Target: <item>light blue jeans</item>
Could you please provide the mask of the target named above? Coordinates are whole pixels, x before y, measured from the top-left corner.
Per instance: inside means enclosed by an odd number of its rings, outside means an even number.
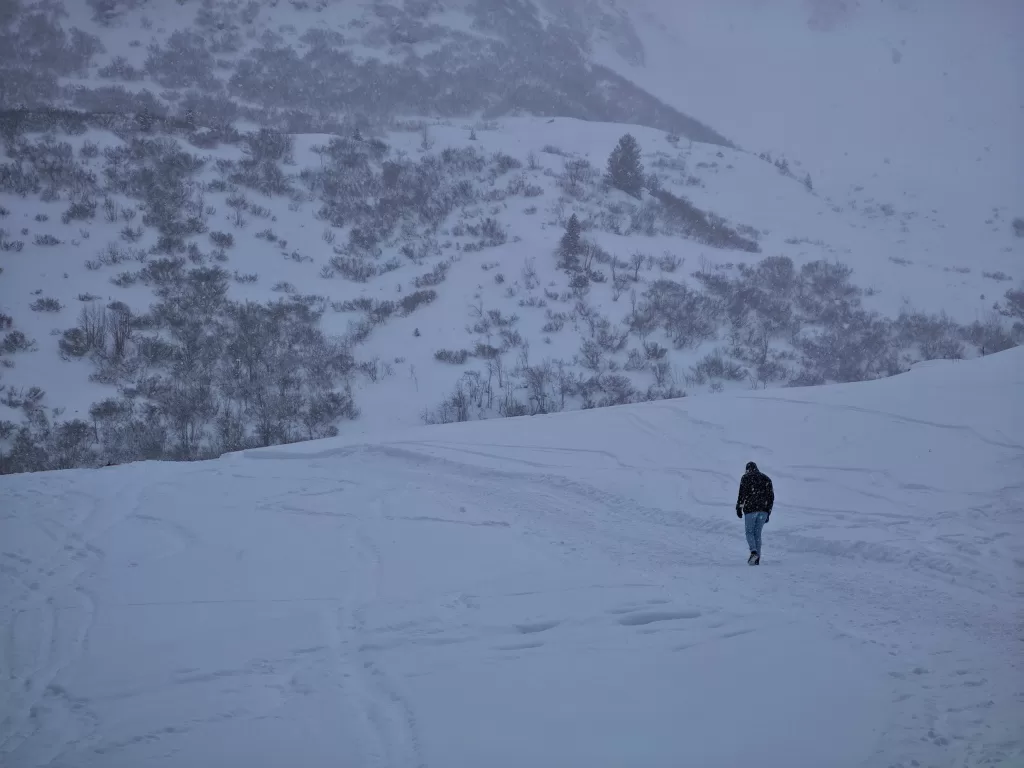
[[[764,512],[754,512],[744,514],[745,532],[749,550],[753,552],[761,553],[761,543],[762,529],[765,523],[768,519],[768,513]]]

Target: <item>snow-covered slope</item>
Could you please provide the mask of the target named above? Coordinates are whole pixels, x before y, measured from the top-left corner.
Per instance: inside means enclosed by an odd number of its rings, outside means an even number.
[[[1004,228],[945,222],[914,211],[834,208],[760,158],[708,145],[673,146],[661,132],[640,127],[524,118],[489,122],[469,141],[469,124],[429,125],[431,149],[424,152],[420,132],[386,134],[391,157],[427,158],[453,148],[472,153],[482,167],[466,176],[476,188],[475,197],[448,217],[439,232],[392,238],[367,263],[380,274],[354,282],[330,268],[351,228],[332,227],[317,214],[323,205],[300,194],[270,197],[223,181],[230,175],[215,171],[219,159],[234,162],[246,156],[235,146],[200,152],[184,143],[172,144],[206,159],[200,204],[209,212],[204,227],[230,235],[232,246],[211,252],[210,236],[196,236],[197,256],[180,271],[206,265],[228,269],[228,296],[235,301],[306,297],[328,310],[319,324],[328,334],[345,334],[366,312],[337,310],[351,300],[402,301],[439,263],[447,265],[441,281],[428,280],[438,298],[407,316],[389,316],[353,349],[358,360],[373,363],[380,371],[354,382],[360,429],[414,423],[452,390],[464,367],[483,371],[485,361],[470,359],[461,367],[436,361],[438,349],[471,350],[480,342],[500,348],[508,371],[520,367],[523,344],[528,342],[534,363],[562,360],[588,376],[628,364],[629,351],[654,341],[666,348],[671,385],[690,394],[706,391],[707,381],[694,385],[692,367],[714,350],[731,351],[727,325],[710,337],[676,345],[665,330],[631,334],[628,344],[589,372],[577,359],[582,344],[595,335],[580,307],[627,333],[638,305],[656,280],[667,279],[700,288],[699,275],[737,278],[735,264],[754,267],[767,255],[789,258],[797,269],[813,261],[849,264],[855,300],[884,317],[895,318],[902,312],[945,313],[957,324],[991,320],[992,306],[1009,284],[993,279],[1015,269],[1022,249]],[[139,283],[139,268],[163,256],[144,253],[160,244],[159,228],[146,228],[124,218],[136,208],[131,197],[110,195],[114,223],[99,212],[93,221],[59,222],[69,204],[8,196],[9,232],[24,228],[24,249],[4,259],[4,310],[36,344],[35,351],[14,354],[4,380],[13,391],[42,385],[49,405],[66,407],[66,418],[86,418],[91,404],[117,393],[111,385],[86,381],[94,366],[58,355],[61,331],[80,325],[81,307],[123,301],[139,315],[155,300],[152,284]],[[626,129],[640,140],[646,166],[660,174],[665,187],[686,195],[699,206],[750,228],[759,240],[760,255],[713,247],[654,226],[655,235],[630,231],[638,202],[588,181],[568,195],[565,167],[572,160],[587,160],[597,169]],[[587,234],[619,265],[597,264],[606,279],[581,293],[570,290],[555,254],[567,217],[575,211],[594,229]],[[296,136],[292,175],[319,169],[324,161],[310,150],[331,142],[331,136]],[[511,327],[521,341],[504,343],[493,326],[474,332],[489,311],[520,318]],[[475,251],[482,238],[471,231],[494,218],[504,240]],[[810,367],[797,355],[764,384],[783,383]],[[641,393],[656,381],[649,361],[626,372]],[[892,351],[910,361],[920,355],[913,330],[906,340],[893,339]],[[89,133],[74,143],[116,147],[124,144],[107,134]],[[748,387],[755,368],[741,365],[741,374],[727,386]],[[56,300],[58,312],[32,311],[41,297]],[[957,344],[958,328],[938,326],[932,332]],[[84,162],[95,174],[103,174],[102,156]],[[967,257],[967,242],[992,244]],[[518,165],[504,172],[494,159],[505,157]],[[60,242],[56,247],[32,242],[47,234]],[[773,343],[786,356],[788,341],[784,332]],[[135,228],[140,239],[126,243],[124,230]],[[637,253],[646,258],[638,270],[630,266]],[[552,326],[552,312],[565,318]]]
[[[369,440],[337,439],[238,454],[199,464],[154,463],[1,478],[0,762],[13,767],[164,766],[622,766],[784,767],[1017,766],[1023,759],[1020,648],[1024,427],[1024,351],[1018,348],[977,360],[926,364],[886,380],[801,390],[740,393],[549,416],[412,429]],[[751,458],[773,477],[777,496],[759,568],[747,568],[742,528],[732,509],[739,472]]]
[[[732,149],[722,137],[638,87],[609,79],[601,61],[671,102],[651,73],[674,71],[652,31],[651,12],[606,1],[522,3],[475,2],[333,3],[103,3],[25,3],[0,42],[1,106],[27,102],[30,111],[0,114],[4,142],[0,173],[0,471],[23,471],[162,457],[195,458],[256,445],[434,421],[536,413],[742,389],[865,379],[903,371],[920,359],[970,357],[1006,348],[1024,338],[1020,261],[1024,251],[1024,198],[981,214],[913,198],[899,176],[828,194],[794,162],[749,151],[776,147],[774,140]],[[638,139],[649,187],[633,198],[601,180],[609,154],[626,131]],[[566,272],[555,253],[572,214],[578,216],[593,259],[587,269]],[[712,15],[706,39],[726,34]]]

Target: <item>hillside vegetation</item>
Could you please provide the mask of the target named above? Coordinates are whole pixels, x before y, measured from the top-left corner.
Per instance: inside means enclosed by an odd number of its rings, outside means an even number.
[[[24,4],[6,17],[0,194],[2,471],[16,472],[166,458],[195,460],[234,450],[325,437],[350,428],[539,414],[720,391],[853,381],[897,374],[917,360],[984,355],[1020,343],[1024,303],[998,258],[927,252],[942,222],[883,203],[847,209],[819,198],[812,179],[782,158],[746,153],[644,95],[574,82],[527,111],[589,118],[492,117],[526,109],[526,102],[495,100],[492,78],[481,76],[476,90],[464,83],[485,59],[501,69],[519,39],[584,56],[591,27],[579,18],[548,19],[531,4],[509,18],[478,2],[461,14],[429,2],[348,14],[322,4],[180,3],[195,19],[181,28],[160,27],[146,17],[157,5],[96,1],[90,18],[71,18],[58,2]],[[426,49],[473,51],[477,65],[433,71]],[[537,81],[536,73],[511,71],[496,79],[503,85]],[[115,50],[134,29],[150,43]],[[592,99],[577,110],[563,100],[569,92]],[[1014,243],[1010,224],[995,224],[996,236]],[[442,91],[461,94],[457,105],[436,97]],[[555,67],[540,55],[528,66]]]

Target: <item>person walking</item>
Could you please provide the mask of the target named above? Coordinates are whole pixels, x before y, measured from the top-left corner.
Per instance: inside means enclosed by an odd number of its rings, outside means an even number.
[[[746,538],[750,552],[747,563],[751,565],[760,565],[762,528],[768,522],[774,503],[774,492],[771,478],[760,471],[753,461],[746,464],[745,472],[741,479],[736,507],[737,517],[744,520]]]

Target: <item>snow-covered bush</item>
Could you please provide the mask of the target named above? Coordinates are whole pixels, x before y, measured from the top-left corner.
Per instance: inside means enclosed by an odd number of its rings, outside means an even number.
[[[21,330],[13,330],[6,333],[0,346],[0,350],[8,354],[20,352],[33,351],[36,347],[35,342],[27,337]]]
[[[464,349],[458,350],[440,349],[435,352],[434,357],[438,361],[456,365],[461,365],[465,363],[470,356],[470,352]]]
[[[234,243],[234,238],[233,234],[216,231],[211,231],[209,236],[212,243],[219,248],[225,249],[233,247]]]
[[[760,253],[760,247],[755,240],[744,237],[731,227],[721,217],[700,210],[684,197],[678,196],[667,190],[652,190],[651,195],[660,202],[662,219],[670,231],[676,231],[699,242],[716,248],[733,249],[753,253]]]
[[[63,305],[57,299],[50,297],[42,297],[31,303],[30,307],[33,311],[40,312],[59,312],[63,309]]]
[[[691,369],[692,380],[697,385],[703,385],[712,380],[739,381],[747,378],[747,372],[738,364],[727,359],[721,350],[717,349],[702,358]]]

